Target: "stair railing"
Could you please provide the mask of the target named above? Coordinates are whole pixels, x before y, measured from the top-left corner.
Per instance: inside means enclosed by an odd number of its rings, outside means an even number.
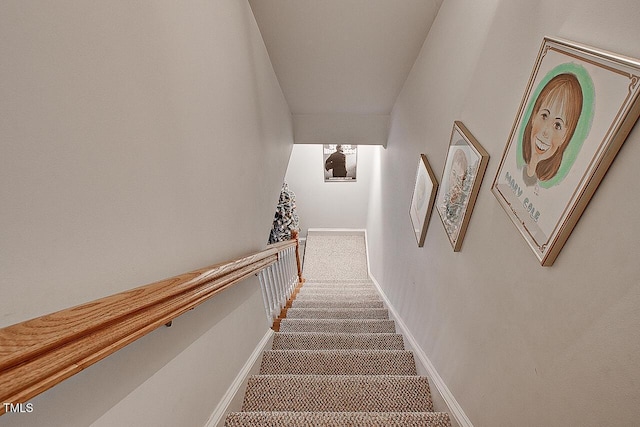
[[[269,245],[265,250],[227,262],[207,267],[109,296],[87,303],[19,323],[0,329],[0,402],[16,404],[25,402],[163,325],[170,325],[172,320],[227,288],[255,274],[259,275],[263,292],[271,291],[269,304],[282,299],[294,289],[296,280],[302,281],[299,259],[299,244],[296,234],[294,239]],[[6,405],[0,405],[0,416],[6,412]],[[265,277],[269,277],[269,285],[264,285]],[[267,307],[265,299],[265,307],[269,313],[272,306]]]

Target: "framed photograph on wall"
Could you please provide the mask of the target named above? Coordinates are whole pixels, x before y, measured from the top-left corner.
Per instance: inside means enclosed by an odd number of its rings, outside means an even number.
[[[429,221],[433,207],[438,185],[435,175],[427,159],[426,155],[421,154],[417,170],[415,184],[410,209],[410,215],[411,221],[418,245],[418,247],[423,247],[424,242]]]
[[[323,150],[324,178],[325,182],[355,182],[357,175],[357,145],[341,144],[324,144]]]
[[[488,162],[489,155],[469,131],[462,122],[456,121],[453,127],[448,151],[436,201],[436,207],[454,252],[460,251],[463,241]]]
[[[546,37],[543,41],[508,140],[503,156],[492,185],[492,191],[502,207],[544,267],[552,265],[638,117],[640,110],[640,62],[634,59],[568,41]]]

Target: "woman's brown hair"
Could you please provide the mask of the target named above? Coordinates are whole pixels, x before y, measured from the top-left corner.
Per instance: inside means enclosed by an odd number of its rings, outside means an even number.
[[[537,115],[542,103],[546,101],[550,104],[560,100],[565,110],[567,131],[563,143],[551,157],[540,161],[536,168],[536,174],[539,180],[544,181],[548,180],[554,177],[561,165],[564,152],[574,133],[582,110],[583,98],[582,89],[575,74],[565,73],[556,76],[549,81],[542,90],[537,98],[524,131],[522,149],[525,163],[529,164],[531,157],[531,134],[534,116]]]

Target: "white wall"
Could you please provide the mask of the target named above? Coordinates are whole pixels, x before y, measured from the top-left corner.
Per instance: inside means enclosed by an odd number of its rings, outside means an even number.
[[[640,263],[640,227],[637,217],[640,201],[637,195],[637,161],[640,157],[640,130],[636,125],[553,266],[542,268],[489,190],[543,37],[549,35],[573,40],[640,59],[640,3],[630,0],[610,2],[565,0],[516,2],[509,0],[472,1],[446,0],[443,5],[393,111],[389,143],[375,163],[382,176],[373,183],[368,229],[373,273],[451,391],[475,426],[633,426],[640,417],[640,370],[637,357],[640,352]],[[431,217],[424,248],[417,248],[406,209],[411,197],[419,153],[426,153],[437,176],[441,176],[453,120],[462,120],[491,156],[489,164],[461,251],[453,253],[437,213]]]
[[[300,219],[301,235],[306,236],[308,228],[349,228],[362,229],[366,228],[369,199],[371,182],[373,178],[372,163],[377,146],[359,145],[357,155],[357,182],[324,182],[323,156],[322,145],[316,144],[294,144],[285,178],[290,188],[296,195],[296,209]]]
[[[218,1],[90,2],[71,0],[62,2],[6,0],[0,4],[0,218],[0,327],[258,250],[265,246],[293,141],[291,118],[247,1]],[[34,412],[28,415],[8,414],[0,418],[2,425],[48,425],[87,426],[99,419],[98,425],[203,425],[252,350],[267,330],[257,282],[253,278],[176,320],[173,327],[160,329],[33,400]]]

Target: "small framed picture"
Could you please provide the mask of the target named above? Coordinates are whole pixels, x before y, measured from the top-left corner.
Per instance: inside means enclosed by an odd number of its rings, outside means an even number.
[[[435,175],[425,155],[421,154],[418,166],[413,194],[410,209],[410,216],[418,247],[423,247],[429,221],[433,207],[438,185]]]
[[[355,182],[357,177],[357,145],[341,144],[324,144],[323,149],[324,177],[324,182]]]
[[[547,37],[543,40],[492,186],[493,193],[513,223],[543,266],[552,265],[640,114],[640,61],[577,43]]]
[[[469,131],[462,122],[456,121],[453,127],[443,173],[436,201],[436,207],[454,252],[460,251],[464,237],[478,194],[488,162],[489,155]]]

